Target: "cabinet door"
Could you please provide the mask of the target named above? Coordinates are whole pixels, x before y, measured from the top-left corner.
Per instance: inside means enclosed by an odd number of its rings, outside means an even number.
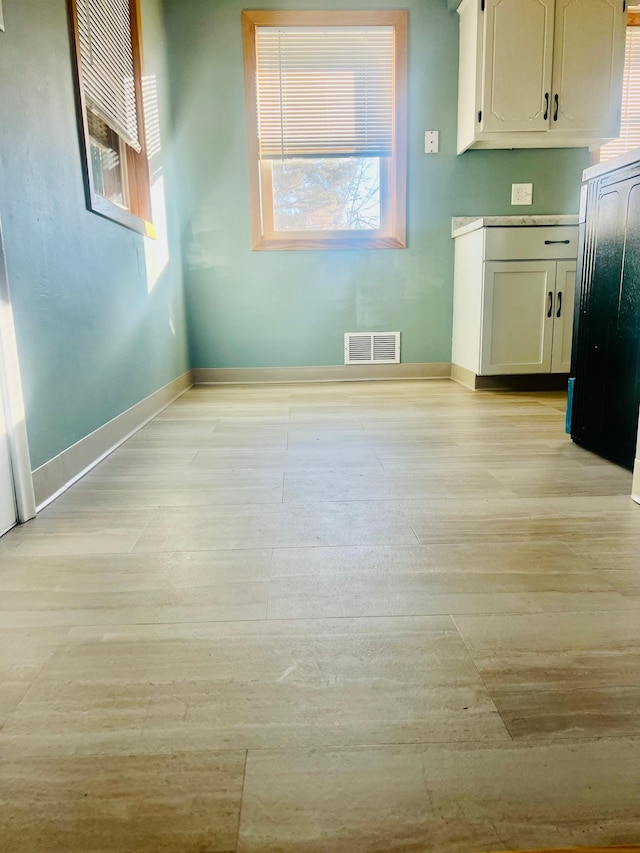
[[[626,16],[622,0],[556,0],[551,127],[552,132],[582,131],[594,138],[616,137],[619,131],[621,96],[624,61]]]
[[[573,315],[575,295],[576,261],[561,261],[557,263],[556,286],[554,309],[553,335],[551,369],[551,373],[570,373],[573,330]]]
[[[486,262],[485,269],[480,375],[541,373],[550,371],[551,359],[555,290],[556,261],[521,261],[517,262]]]
[[[549,119],[553,40],[554,0],[485,0],[482,107],[481,130],[487,132],[548,131]]]

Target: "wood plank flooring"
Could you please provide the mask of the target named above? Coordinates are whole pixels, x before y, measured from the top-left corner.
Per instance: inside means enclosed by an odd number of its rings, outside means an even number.
[[[640,831],[640,507],[631,501],[629,473],[573,445],[563,431],[565,395],[473,392],[448,381],[193,388],[31,522],[0,538],[0,849],[5,853],[459,853],[638,843]]]

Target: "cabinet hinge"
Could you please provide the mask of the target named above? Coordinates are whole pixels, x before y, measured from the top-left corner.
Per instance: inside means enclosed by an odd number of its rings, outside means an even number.
[[[479,111],[478,114],[478,122],[480,123],[482,120],[482,111]]]
[[[627,4],[626,0],[623,0],[623,13],[626,12]],[[483,1],[484,3],[484,0]]]

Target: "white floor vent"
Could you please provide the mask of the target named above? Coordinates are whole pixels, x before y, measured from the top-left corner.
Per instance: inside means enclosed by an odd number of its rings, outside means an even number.
[[[380,332],[378,333],[345,333],[345,364],[349,365],[358,364],[400,363],[400,332]]]

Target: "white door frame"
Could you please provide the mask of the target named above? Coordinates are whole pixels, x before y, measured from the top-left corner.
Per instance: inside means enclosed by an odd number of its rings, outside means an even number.
[[[36,516],[36,507],[25,418],[25,413],[18,359],[18,352],[7,275],[3,245],[1,222],[0,224],[0,348],[2,357],[0,359],[0,394],[2,398],[8,434],[9,451],[16,499],[17,521],[24,522]]]

